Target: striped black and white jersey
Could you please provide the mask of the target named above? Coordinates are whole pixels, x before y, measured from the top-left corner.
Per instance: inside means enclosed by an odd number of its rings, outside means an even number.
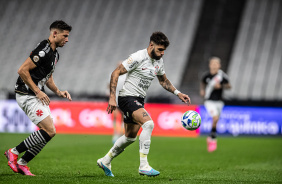
[[[205,100],[209,100],[218,101],[224,100],[222,98],[223,89],[213,89],[213,87],[211,87],[210,92],[205,98]],[[218,76],[217,76],[218,74],[213,75],[209,72],[206,72],[202,78],[202,83],[204,83],[206,87],[206,95],[207,93],[207,88],[212,84],[213,80],[216,80]],[[229,82],[229,78],[227,74],[220,70],[221,72],[221,77],[219,77],[220,79],[216,82],[218,82],[222,85],[224,84],[228,84]]]
[[[146,97],[146,93],[152,81],[155,77],[157,75],[164,75],[165,73],[163,59],[158,60],[152,59],[149,55],[147,51],[147,49],[143,49],[136,52],[131,55],[127,59],[122,62],[123,65],[127,71],[128,72],[127,77],[123,86],[119,93],[119,96],[133,96],[145,98]]]
[[[57,48],[54,52],[50,46],[50,43],[49,38],[48,40],[44,40],[38,44],[36,48],[32,51],[29,57],[30,57],[33,62],[36,66],[33,70],[30,70],[30,74],[33,81],[39,88],[40,90],[44,92],[44,86],[48,80],[55,69],[55,67],[59,59],[59,54],[57,50]],[[27,95],[35,95],[33,91],[27,86],[21,78],[20,76],[19,76],[16,83],[15,90],[16,93]]]

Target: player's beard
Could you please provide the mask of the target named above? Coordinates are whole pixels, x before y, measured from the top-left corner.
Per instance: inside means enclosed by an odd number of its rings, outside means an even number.
[[[151,52],[151,54],[152,58],[157,60],[161,59],[162,56],[157,56],[154,48]]]

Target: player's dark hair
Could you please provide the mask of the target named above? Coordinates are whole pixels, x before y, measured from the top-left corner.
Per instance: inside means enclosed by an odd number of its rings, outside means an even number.
[[[150,43],[151,41],[158,45],[162,45],[165,46],[166,49],[168,47],[170,43],[168,39],[164,33],[157,31],[159,32],[155,32],[151,35],[150,39]]]
[[[57,20],[50,25],[50,30],[53,29],[66,30],[70,32],[71,32],[72,28],[72,27],[63,21],[61,20]]]

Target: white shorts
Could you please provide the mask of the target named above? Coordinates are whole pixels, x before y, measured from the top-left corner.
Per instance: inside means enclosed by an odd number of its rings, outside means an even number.
[[[224,102],[222,101],[216,101],[208,100],[204,102],[205,107],[207,111],[211,117],[220,116],[221,113],[224,106]]]
[[[50,115],[51,119],[52,118],[51,113],[49,106],[45,105],[43,105],[41,101],[35,96],[27,95],[21,95],[16,93],[16,100],[21,109],[23,110],[32,122],[36,125]]]

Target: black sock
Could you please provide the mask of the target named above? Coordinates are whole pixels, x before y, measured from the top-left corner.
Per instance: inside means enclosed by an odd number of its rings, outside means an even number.
[[[34,132],[22,142],[17,146],[16,145],[16,150],[20,153],[21,153],[30,149],[37,146],[38,145],[45,144],[42,148],[46,145],[46,143],[50,141],[51,139],[51,138],[48,133],[41,129],[41,130]]]
[[[28,149],[25,153],[21,158],[27,162],[31,161],[35,156],[39,153],[47,143],[45,144],[46,143],[41,143],[43,144],[40,144],[32,148]]]
[[[210,135],[211,138],[214,139],[217,137],[216,132],[216,128],[212,128]]]

